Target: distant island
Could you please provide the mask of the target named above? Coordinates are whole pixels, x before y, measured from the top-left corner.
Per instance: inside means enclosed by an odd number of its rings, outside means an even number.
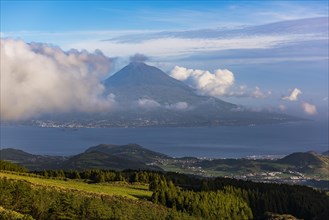
[[[117,145],[100,144],[96,146],[88,148],[85,152],[72,156],[51,156],[35,155],[16,149],[8,148],[0,150],[1,159],[13,162],[26,167],[31,170],[43,170],[47,169],[66,170],[73,169],[78,170],[95,169],[118,170],[132,169],[139,170],[168,171],[196,175],[206,177],[226,177],[263,182],[286,183],[307,185],[315,187],[329,189],[329,157],[325,154],[320,154],[313,152],[296,152],[281,158],[269,157],[262,157],[258,158],[252,157],[237,159],[213,159],[189,157],[174,158],[167,155],[149,150],[137,144]]]
[[[104,81],[105,90],[104,97],[112,97],[115,101],[114,108],[109,111],[94,113],[71,113],[41,117],[32,120],[19,122],[25,124],[46,127],[81,128],[108,127],[189,127],[212,126],[232,126],[245,125],[252,126],[260,124],[273,124],[300,121],[305,119],[285,114],[265,111],[253,111],[249,110],[243,106],[226,102],[218,98],[197,94],[195,90],[182,82],[171,77],[156,67],[150,66],[142,62],[132,62]]]

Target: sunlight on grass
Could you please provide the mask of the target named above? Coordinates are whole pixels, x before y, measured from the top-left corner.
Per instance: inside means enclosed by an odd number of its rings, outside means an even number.
[[[11,173],[7,173],[0,171],[0,178],[5,178],[19,180],[24,180],[33,184],[38,185],[52,187],[57,187],[63,189],[77,190],[86,192],[91,193],[103,194],[117,196],[121,196],[133,199],[146,198],[151,198],[152,192],[148,190],[148,185],[130,184],[117,183],[95,184],[90,184],[79,181],[73,180],[69,180],[65,181],[63,180],[47,179],[35,177],[20,175]]]

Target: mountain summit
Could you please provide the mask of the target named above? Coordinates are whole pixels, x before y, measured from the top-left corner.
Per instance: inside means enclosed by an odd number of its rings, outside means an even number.
[[[287,115],[261,112],[254,112],[246,110],[234,104],[226,102],[217,98],[197,94],[195,90],[182,82],[171,77],[156,67],[150,66],[142,62],[132,62],[104,81],[106,89],[106,95],[112,94],[120,107],[120,111],[110,113],[108,117],[112,120],[119,121],[120,126],[188,126],[231,125],[252,124],[275,123],[295,120],[297,119]]]
[[[141,62],[132,62],[116,73],[105,81],[105,85],[108,93],[114,94],[117,101],[125,103],[132,103],[142,99],[152,100],[161,105],[172,105],[178,103],[185,103],[188,105],[196,106],[213,99],[213,98],[197,95],[194,90],[182,82],[171,77],[159,69]],[[215,100],[225,108],[235,108],[236,106],[217,99]]]

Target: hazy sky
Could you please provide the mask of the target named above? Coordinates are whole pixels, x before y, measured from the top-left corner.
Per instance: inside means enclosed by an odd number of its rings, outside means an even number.
[[[78,97],[65,97],[65,103],[77,103],[69,109],[78,108],[86,95],[94,94],[96,101],[85,105],[89,111],[94,104],[104,101],[99,99],[99,95],[102,91],[96,81],[104,79],[128,63],[131,55],[138,53],[149,57],[148,63],[157,66],[173,77],[185,82],[203,94],[214,96],[235,103],[245,105],[255,110],[265,109],[309,117],[328,118],[328,1],[148,1],[1,1],[1,76],[3,80],[1,88],[1,107],[13,105],[13,100],[22,104],[19,114],[28,110],[41,112],[62,106],[62,102],[52,92],[40,93],[47,94],[34,100],[52,100],[51,106],[40,109],[38,102],[27,106],[18,100],[26,95],[31,99],[45,89],[51,89],[59,85],[68,94],[71,90],[67,88],[73,79],[88,84],[86,88],[72,88],[81,91]],[[31,65],[36,62],[35,67],[22,71],[19,76],[29,76],[31,85],[24,83],[23,92],[18,90],[21,85],[21,78],[10,78],[10,72],[27,63]],[[60,83],[63,78],[59,74],[64,69],[73,73],[72,77],[65,77],[65,83]],[[41,87],[34,87],[41,75],[45,78]],[[35,52],[39,57],[31,59]],[[49,65],[53,66],[52,71],[48,71]],[[52,60],[43,61],[51,56]],[[46,79],[55,79],[49,83]]]

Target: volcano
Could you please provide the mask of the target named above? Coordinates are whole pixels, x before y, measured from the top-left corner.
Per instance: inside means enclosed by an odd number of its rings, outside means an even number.
[[[110,113],[109,117],[112,120],[120,121],[119,124],[127,126],[198,126],[221,125],[234,125],[257,124],[277,123],[297,120],[297,118],[284,114],[264,112],[255,112],[247,110],[240,106],[212,97],[197,94],[195,90],[182,82],[171,77],[156,67],[150,66],[142,62],[132,62],[104,81],[106,91],[106,95],[113,95],[120,107],[119,111]]]
[[[193,106],[195,107],[206,102],[216,102],[216,105],[222,109],[232,109],[237,107],[236,105],[216,99],[210,97],[197,95],[195,91],[184,83],[169,76],[159,69],[141,62],[132,62],[105,81],[105,85],[108,93],[114,94],[117,100],[122,103],[132,103],[139,100],[144,99],[152,100],[161,105],[174,105],[178,103],[185,103],[189,106]]]

